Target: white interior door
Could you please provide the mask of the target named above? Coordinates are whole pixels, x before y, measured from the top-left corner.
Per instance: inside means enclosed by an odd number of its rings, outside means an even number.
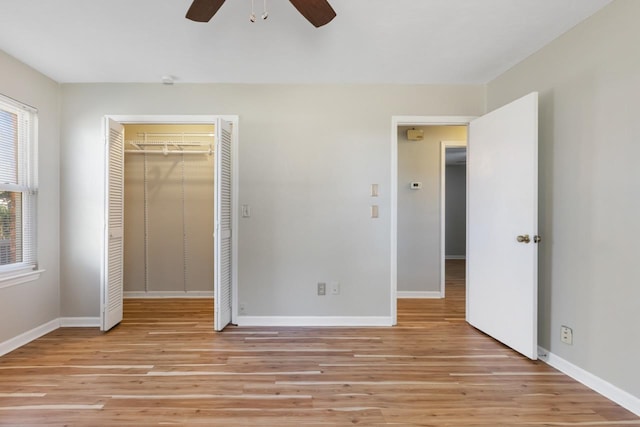
[[[468,162],[467,303],[467,320],[470,324],[531,359],[537,359],[537,220],[538,94],[532,93],[471,122],[469,128]]]
[[[124,216],[124,127],[119,123],[107,118],[106,135],[106,142],[105,169],[106,173],[105,204],[105,221],[101,289],[101,331],[107,331],[122,321],[123,317],[123,259],[124,247],[123,242]]]
[[[231,124],[223,120],[217,120],[216,126],[215,173],[214,215],[215,219],[214,240],[214,330],[220,331],[231,322],[232,312],[232,186],[232,145]]]

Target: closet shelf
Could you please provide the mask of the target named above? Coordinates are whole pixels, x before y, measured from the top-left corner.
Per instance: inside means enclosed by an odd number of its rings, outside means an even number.
[[[127,141],[128,146],[133,148],[125,149],[125,153],[144,154],[162,154],[166,156],[170,154],[205,154],[212,155],[214,151],[213,147],[213,143],[200,141],[143,141]]]

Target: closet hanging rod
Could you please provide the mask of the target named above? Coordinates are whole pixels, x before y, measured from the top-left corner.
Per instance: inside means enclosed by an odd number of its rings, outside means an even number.
[[[162,154],[166,156],[170,154],[205,154],[212,155],[214,150],[154,150],[126,150],[123,152],[128,153],[151,154]]]
[[[164,133],[142,132],[138,132],[137,135],[147,137],[145,136],[162,137],[166,137],[197,136],[206,136],[215,137],[215,133],[203,132],[197,133],[199,132],[185,133]]]
[[[208,146],[212,145],[212,141],[187,141],[189,142],[181,141],[143,141],[132,140],[126,141],[129,145],[138,146],[140,145],[157,146],[171,145],[176,146]]]

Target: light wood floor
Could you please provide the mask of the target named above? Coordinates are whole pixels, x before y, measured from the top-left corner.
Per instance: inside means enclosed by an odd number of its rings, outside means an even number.
[[[85,328],[60,329],[0,358],[0,425],[129,426],[166,425],[303,427],[352,426],[640,426],[639,418],[542,363],[527,360],[464,323],[464,283],[461,262],[450,267],[445,300],[399,300],[399,327],[389,328],[229,328],[223,333],[212,332],[212,300],[125,300],[125,321],[108,334]]]

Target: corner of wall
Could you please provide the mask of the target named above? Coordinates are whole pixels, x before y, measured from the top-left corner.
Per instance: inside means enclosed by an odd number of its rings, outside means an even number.
[[[588,387],[598,393],[637,415],[640,416],[640,399],[597,376],[556,355],[543,347],[539,347],[538,350],[539,359],[556,369]]]

